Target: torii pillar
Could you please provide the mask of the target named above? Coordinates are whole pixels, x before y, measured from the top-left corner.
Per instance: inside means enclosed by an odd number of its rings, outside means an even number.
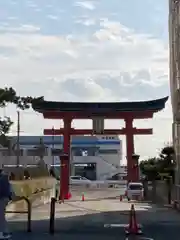
[[[128,118],[125,118],[125,122],[126,136],[126,143],[127,161],[127,180],[130,181],[135,182],[139,181],[139,166],[138,161],[137,159],[135,163],[135,158],[134,160],[133,155],[135,155],[134,140],[134,136],[133,119],[134,121],[133,117],[129,116]]]
[[[64,120],[63,118],[64,126],[64,130],[63,139],[64,137],[63,146],[63,150],[66,157],[62,157],[61,160],[61,176],[60,193],[60,200],[64,199],[68,199],[71,197],[71,193],[69,191],[69,185],[70,167],[70,151],[71,145],[70,147],[71,141],[71,135],[70,131],[71,129],[71,125],[72,119],[70,118],[65,118]]]

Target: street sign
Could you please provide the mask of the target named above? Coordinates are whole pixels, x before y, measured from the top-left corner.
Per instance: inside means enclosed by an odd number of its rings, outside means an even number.
[[[92,119],[93,123],[93,134],[103,134],[104,132],[104,118],[99,118],[101,117],[97,118],[94,118]]]

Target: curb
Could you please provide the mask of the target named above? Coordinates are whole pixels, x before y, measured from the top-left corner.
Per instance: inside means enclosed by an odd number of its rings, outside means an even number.
[[[164,207],[178,211],[180,211],[180,203],[177,201],[172,201],[172,203],[170,204],[165,204],[163,205]]]

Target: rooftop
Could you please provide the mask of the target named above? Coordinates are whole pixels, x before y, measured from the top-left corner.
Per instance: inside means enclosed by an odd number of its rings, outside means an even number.
[[[156,112],[162,110],[165,106],[165,104],[168,99],[168,97],[164,97],[164,98],[148,101],[125,102],[62,102],[48,101],[44,101],[34,102],[32,105],[33,109],[41,113],[46,112],[77,112],[94,113],[117,112],[122,112],[143,111],[151,111]]]

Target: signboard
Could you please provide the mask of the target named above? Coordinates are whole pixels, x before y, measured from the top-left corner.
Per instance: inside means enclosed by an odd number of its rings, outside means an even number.
[[[102,118],[98,117],[100,118],[94,118],[92,119],[93,123],[93,134],[98,134],[96,135],[100,134],[103,134],[104,130],[104,118]]]
[[[81,163],[83,164],[79,163],[75,163],[74,166],[77,167],[87,167],[89,165],[87,164]]]

